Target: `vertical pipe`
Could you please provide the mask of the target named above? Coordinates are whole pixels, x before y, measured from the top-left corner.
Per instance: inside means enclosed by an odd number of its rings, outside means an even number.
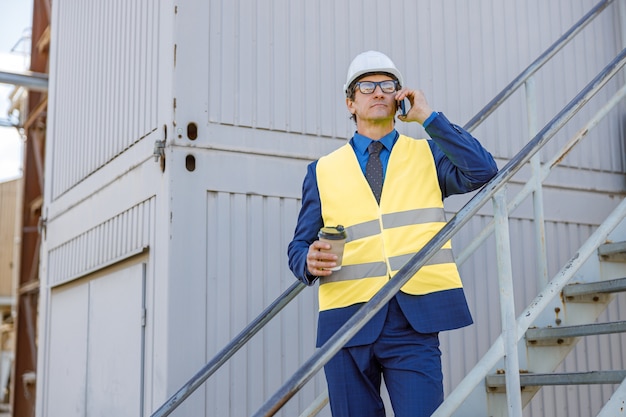
[[[502,329],[505,353],[506,388],[508,417],[522,417],[522,410],[521,393],[517,345],[518,341],[513,289],[511,256],[507,206],[506,201],[506,185],[494,195],[493,200],[495,224],[496,251],[500,297],[500,302]]]
[[[328,391],[327,389],[322,393],[301,413],[299,417],[313,417],[317,416],[320,411],[327,405],[329,401],[328,395]]]
[[[531,171],[532,175],[531,180],[533,191],[534,226],[536,242],[535,249],[536,253],[537,283],[539,289],[548,284],[548,275],[545,223],[542,183],[542,170],[540,152],[539,150],[531,159]],[[529,139],[532,139],[538,131],[535,80],[533,75],[525,83]]]

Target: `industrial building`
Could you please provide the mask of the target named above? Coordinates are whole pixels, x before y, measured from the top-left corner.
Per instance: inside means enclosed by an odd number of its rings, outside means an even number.
[[[616,416],[626,400],[626,256],[626,180],[625,123],[626,3],[622,0],[491,1],[457,2],[421,1],[266,1],[232,0],[134,1],[34,0],[31,71],[23,74],[0,73],[0,81],[30,89],[22,126],[26,136],[24,171],[19,193],[19,261],[14,304],[15,355],[10,399],[14,417],[125,416],[330,416],[323,372],[324,353],[341,347],[335,344],[316,349],[317,290],[299,286],[287,266],[287,252],[300,206],[302,182],[308,164],[345,143],[354,133],[342,90],[347,68],[355,54],[372,48],[386,53],[403,71],[407,85],[423,90],[434,108],[473,133],[497,160],[501,173],[477,193],[445,199],[448,226],[439,240],[450,237],[475,323],[470,327],[440,334],[446,399],[436,416]],[[439,247],[437,237],[409,263],[422,266]],[[427,136],[421,126],[397,123],[397,131],[415,137]]]

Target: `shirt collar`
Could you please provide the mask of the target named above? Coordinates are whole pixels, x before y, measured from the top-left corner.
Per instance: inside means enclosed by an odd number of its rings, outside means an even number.
[[[367,148],[372,141],[373,140],[369,138],[356,132],[353,137],[353,142],[356,150],[363,155],[367,152]],[[398,132],[394,129],[392,131],[377,141],[382,143],[385,148],[390,152],[398,136]]]

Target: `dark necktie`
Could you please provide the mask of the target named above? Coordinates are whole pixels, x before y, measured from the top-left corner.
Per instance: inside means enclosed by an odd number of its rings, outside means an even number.
[[[378,141],[374,141],[368,146],[369,158],[366,167],[366,178],[378,203],[380,203],[383,181],[383,173],[382,164],[380,160],[380,152],[383,146],[383,144]]]

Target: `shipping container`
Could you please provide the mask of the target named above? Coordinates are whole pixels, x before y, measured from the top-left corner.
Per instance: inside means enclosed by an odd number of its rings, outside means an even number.
[[[387,53],[403,72],[406,86],[422,89],[433,107],[462,126],[596,4],[591,0],[442,2],[438,1],[253,1],[249,0],[109,1],[62,0],[53,2],[44,204],[45,236],[42,245],[37,404],[37,417],[97,416],[149,416],[295,280],[287,265],[287,246],[292,238],[300,205],[302,182],[308,164],[345,143],[356,129],[345,106],[343,87],[348,65],[355,54],[372,49]],[[544,188],[548,277],[554,275],[625,195],[624,104],[614,109],[550,176]],[[174,412],[175,416],[246,416],[257,410],[315,351],[317,289],[307,288]],[[535,75],[535,128],[529,126],[524,90],[519,91],[473,132],[502,167],[624,47],[626,34],[625,3],[613,2]],[[441,335],[445,389],[448,394],[487,351],[501,331],[494,239],[490,237],[460,268],[475,325]],[[516,312],[520,314],[545,284],[530,259],[534,229],[532,204],[526,202],[510,215]],[[543,389],[524,412],[529,416],[594,416],[611,393],[611,387],[553,388]],[[563,365],[572,371],[597,362],[607,369],[624,369],[626,338],[610,336],[611,355],[605,355],[604,342],[587,342]],[[540,156],[544,162],[615,92],[617,81],[611,80],[557,136]],[[278,415],[295,417],[326,389],[322,371],[282,408]],[[489,204],[452,241],[458,253],[494,218]],[[397,122],[397,130],[415,138],[427,136],[420,125]],[[444,202],[451,218],[472,195],[452,197]],[[625,320],[626,299],[620,297],[605,313]],[[508,186],[511,193],[525,185],[530,173],[525,168]],[[574,398],[578,401],[563,414],[562,404]],[[319,415],[330,416],[328,406]]]

